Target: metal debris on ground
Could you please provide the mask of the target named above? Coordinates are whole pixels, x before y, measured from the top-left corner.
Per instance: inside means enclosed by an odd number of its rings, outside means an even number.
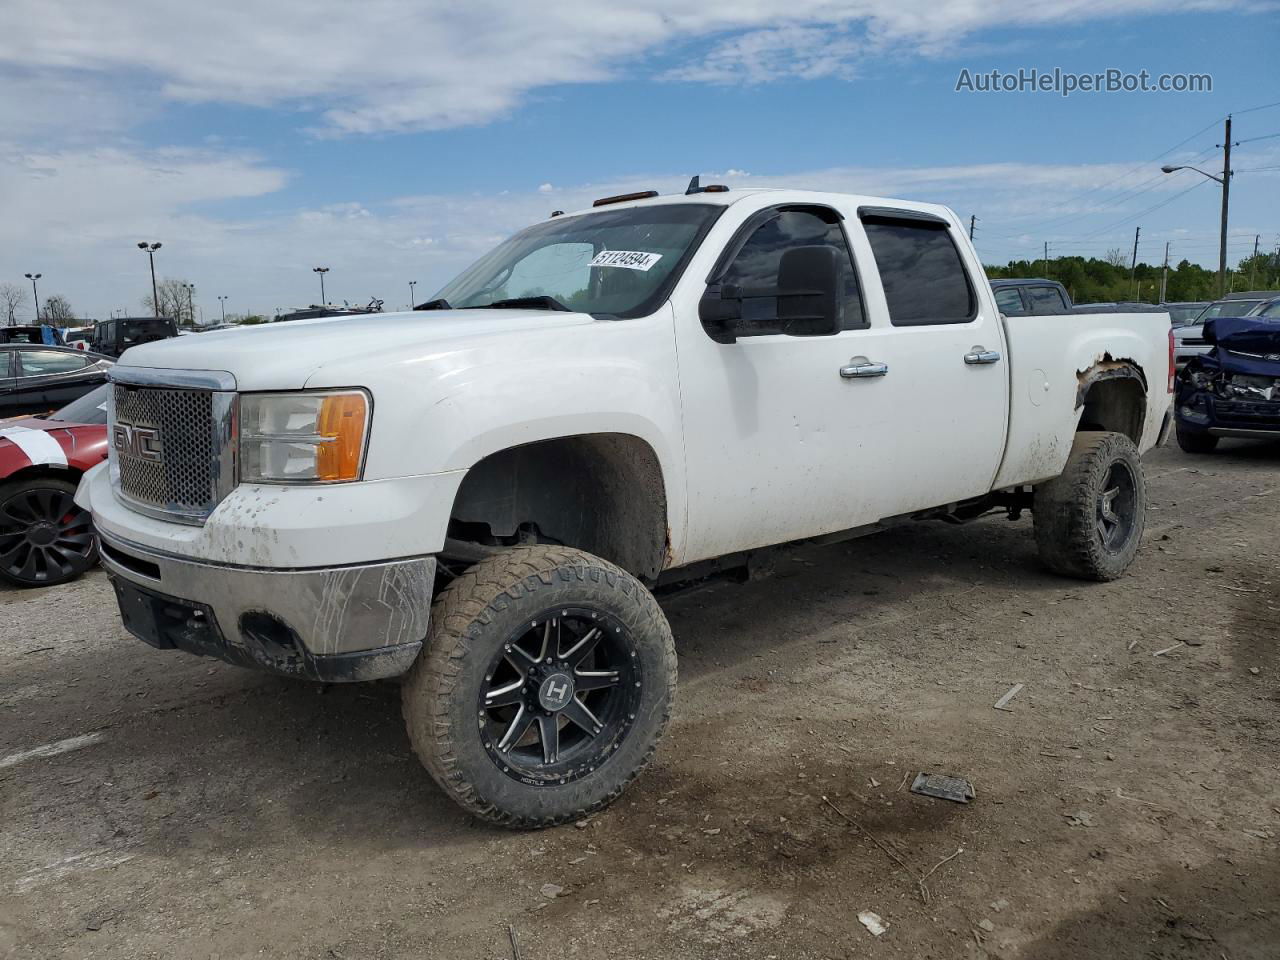
[[[867,911],[863,911],[858,914],[858,919],[871,934],[876,937],[880,936],[886,932],[887,926],[879,915],[873,912]]]
[[[966,804],[977,796],[970,781],[958,777],[920,772],[916,777],[909,790],[917,794]]]
[[[1008,710],[1007,704],[1025,687],[1023,683],[1017,683],[998,699],[994,705],[994,709],[1001,710]]]
[[[509,938],[512,950],[512,954],[513,960],[522,960],[522,955],[520,949],[517,935],[513,925],[509,924],[508,927]]]
[[[1159,657],[1174,651],[1186,645],[1182,640],[1173,645],[1162,649],[1153,653],[1153,657]]]

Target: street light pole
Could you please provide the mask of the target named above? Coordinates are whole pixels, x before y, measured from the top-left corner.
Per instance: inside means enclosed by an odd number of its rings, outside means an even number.
[[[410,295],[410,310],[414,310],[415,302],[414,289],[416,285],[416,281],[409,281]]]
[[[223,295],[219,295],[217,299],[220,301],[221,313],[221,321],[224,325],[226,321],[225,302],[228,296]]]
[[[1186,169],[1190,169],[1220,184],[1222,189],[1222,199],[1220,223],[1220,251],[1218,275],[1218,285],[1219,297],[1226,296],[1228,214],[1229,210],[1229,185],[1233,173],[1230,167],[1232,116],[1228,115],[1225,120],[1224,143],[1220,145],[1224,150],[1223,171],[1222,176],[1218,176],[1189,165],[1165,165],[1161,167],[1162,172],[1168,174]]]
[[[25,273],[24,276],[31,280],[33,288],[33,296],[35,303],[35,319],[38,324],[40,317],[37,282],[37,280],[42,277],[42,273]]]
[[[138,248],[148,253],[150,264],[151,278],[153,290],[153,314],[157,319],[160,316],[158,294],[154,265],[154,252],[161,248],[162,244],[158,242],[149,243],[140,241],[137,245]]]
[[[195,326],[195,321],[193,303],[194,284],[185,283],[181,285],[187,291],[188,307],[188,322],[191,326]]]
[[[324,275],[331,269],[327,267],[316,267],[312,270],[319,275],[322,295],[321,300],[321,306],[323,307],[327,306],[327,302],[325,294]]]

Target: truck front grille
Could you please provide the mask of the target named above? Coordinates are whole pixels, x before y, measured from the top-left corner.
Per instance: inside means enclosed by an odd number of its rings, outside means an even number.
[[[233,431],[230,427],[233,394],[196,389],[142,386],[114,383],[112,389],[109,450],[113,479],[121,498],[145,512],[187,522],[202,522],[230,489]]]

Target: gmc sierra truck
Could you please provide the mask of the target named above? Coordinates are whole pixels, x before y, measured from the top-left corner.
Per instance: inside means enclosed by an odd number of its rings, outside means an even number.
[[[1168,426],[1172,374],[1167,314],[1001,317],[981,264],[954,213],[938,205],[827,193],[692,185],[684,195],[630,194],[533,225],[500,244],[413,312],[310,320],[148,344],[129,350],[111,373],[110,460],[84,478],[77,501],[92,512],[126,629],[149,644],[326,683],[402,677],[403,712],[414,749],[438,784],[474,815],[514,827],[540,827],[580,818],[614,800],[647,764],[669,719],[677,676],[672,633],[650,587],[744,564],[773,544],[867,534],[913,519],[972,520],[992,511],[1032,512],[1040,557],[1053,572],[1108,581],[1129,567],[1142,537],[1147,500],[1141,453],[1161,441]]]

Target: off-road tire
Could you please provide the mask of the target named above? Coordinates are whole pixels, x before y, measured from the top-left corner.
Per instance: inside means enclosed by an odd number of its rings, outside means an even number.
[[[1067,463],[1061,475],[1035,487],[1033,506],[1035,539],[1041,559],[1050,570],[1066,576],[1099,581],[1110,581],[1120,577],[1132,562],[1141,543],[1148,502],[1143,466],[1137,449],[1129,438],[1118,432],[1090,432],[1077,433]],[[1113,467],[1118,465],[1128,470],[1133,482],[1133,500],[1128,530],[1122,541],[1108,546],[1100,529],[1100,500]]]
[[[1187,453],[1200,455],[1213,453],[1219,442],[1219,437],[1200,431],[1185,431],[1179,425],[1176,429],[1176,441],[1181,450]]]
[[[412,747],[434,780],[467,811],[489,822],[516,829],[543,828],[581,819],[613,802],[646,767],[669,720],[677,677],[674,643],[668,622],[651,593],[636,579],[614,565],[580,550],[557,546],[514,547],[474,565],[445,588],[434,602],[427,642],[402,686],[402,707]],[[491,755],[477,720],[476,706],[491,662],[507,641],[529,619],[561,605],[597,608],[626,626],[644,679],[633,721],[608,758],[575,781],[530,786],[504,773]]]
[[[26,588],[56,586],[78,578],[98,562],[98,548],[90,517],[72,502],[77,484],[60,478],[40,476],[29,479],[0,484],[0,581]],[[9,553],[15,548],[20,549],[18,526],[11,522],[20,517],[25,517],[33,510],[38,514],[44,505],[59,505],[59,517],[51,515],[46,518],[60,529],[57,541],[47,546],[51,559],[40,569],[21,570],[8,568],[26,565],[18,553]],[[70,522],[62,523],[60,517],[75,517]],[[8,513],[12,505],[16,505],[14,513]],[[58,569],[50,568],[49,563],[57,564]]]

